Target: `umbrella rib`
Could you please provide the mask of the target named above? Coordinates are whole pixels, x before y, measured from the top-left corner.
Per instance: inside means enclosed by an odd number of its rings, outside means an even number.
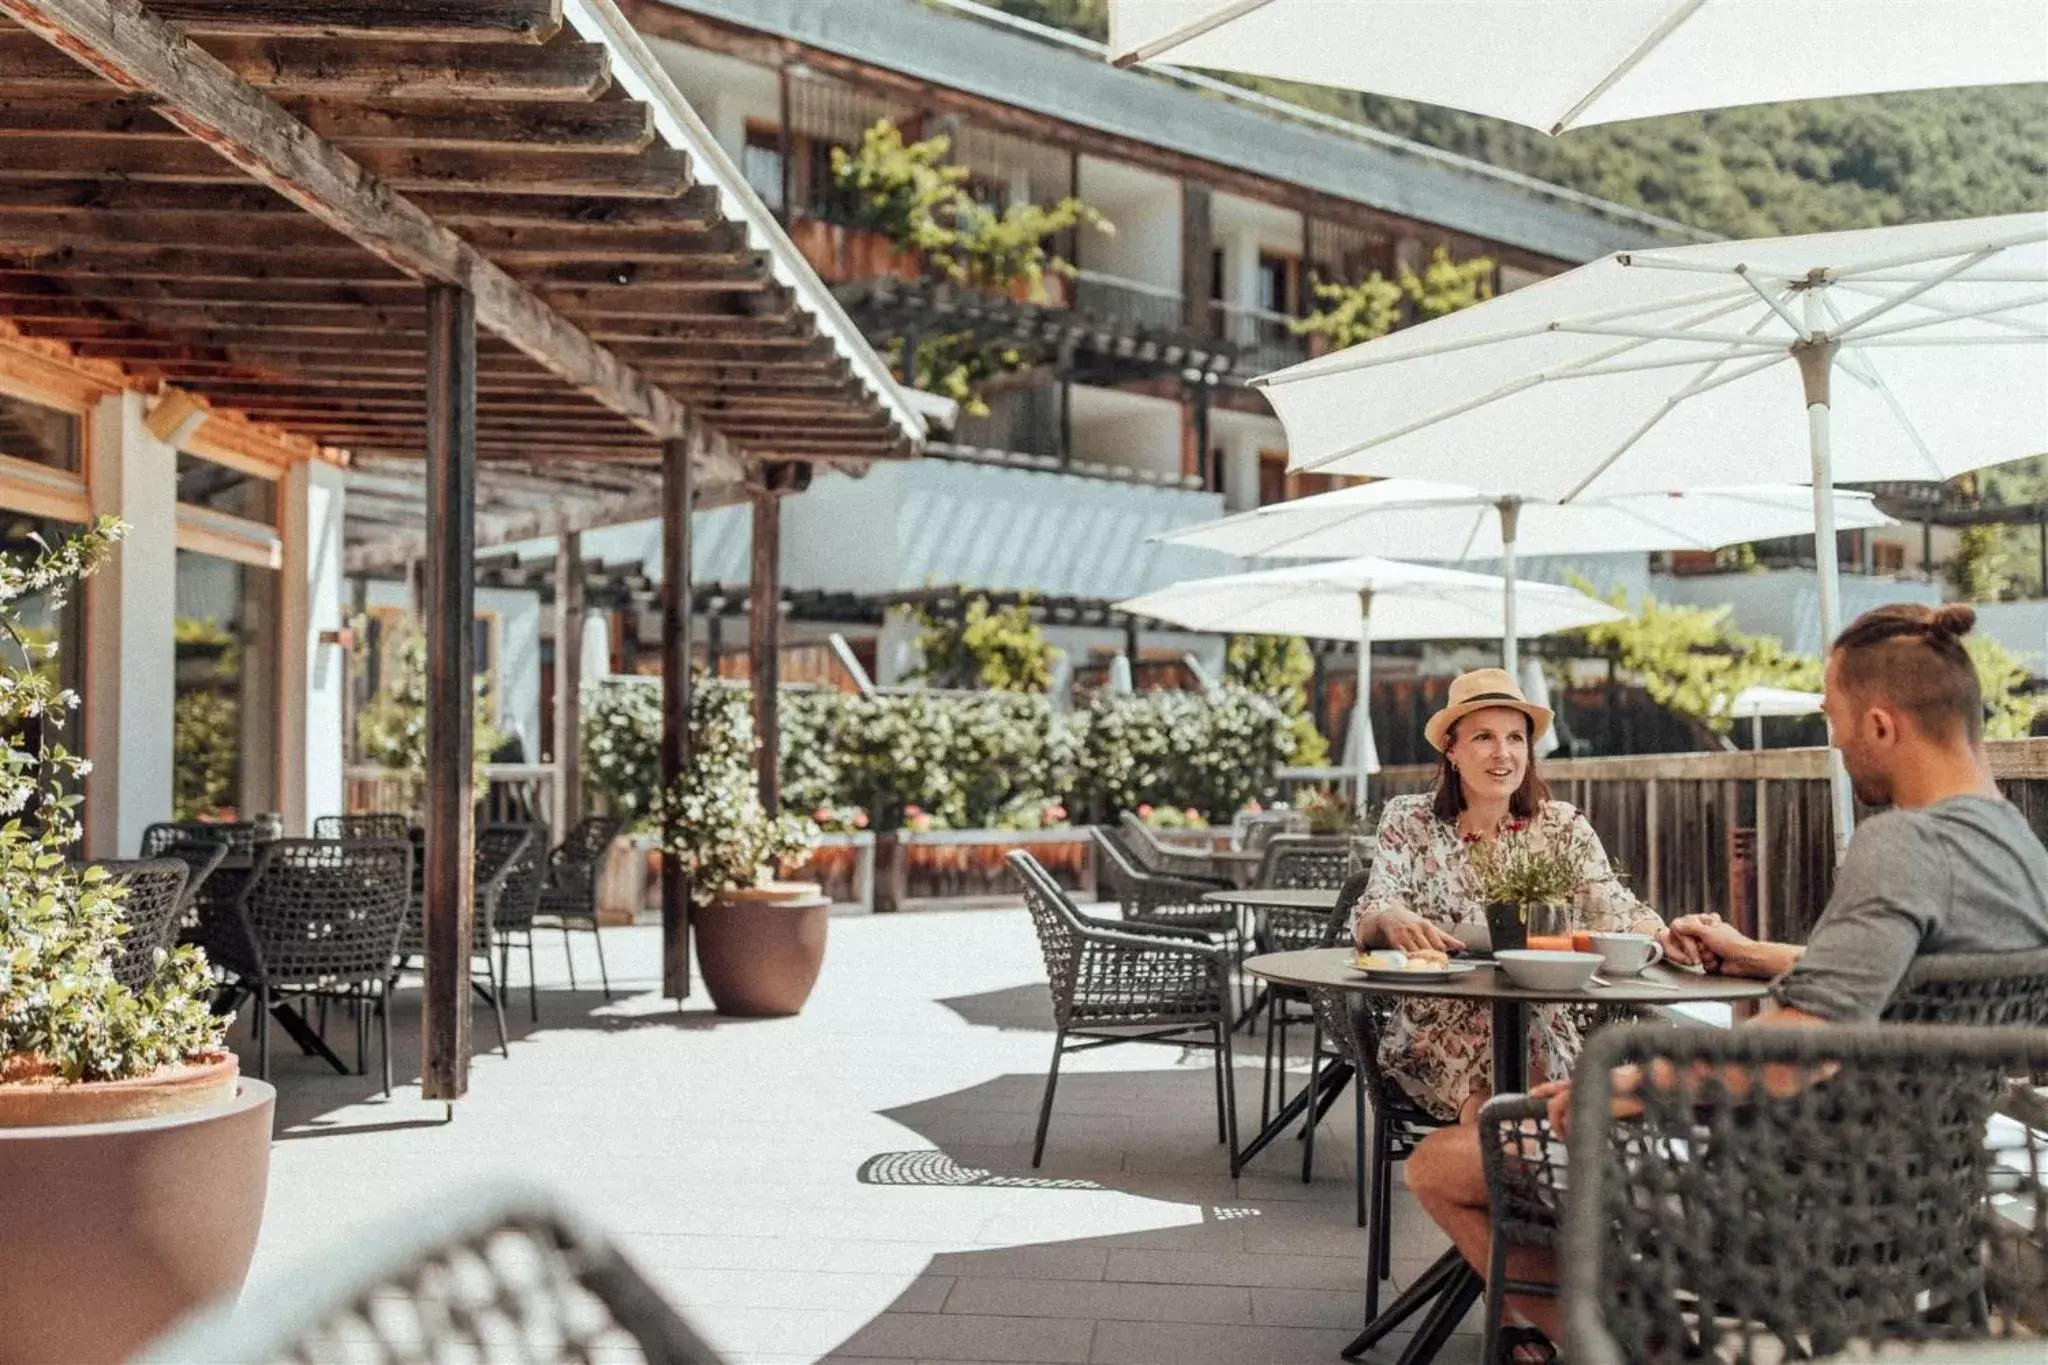
[[[1654,51],[1701,8],[1706,0],[1682,0],[1675,8],[1669,11],[1623,60],[1612,68],[1588,91],[1565,111],[1548,131],[1552,137],[1558,136],[1595,102],[1631,73]]]
[[[1755,363],[1740,367],[1708,382],[1696,381],[1685,389],[1663,400],[1656,411],[1637,428],[1619,447],[1603,460],[1559,500],[1561,504],[1571,502],[1645,436],[1682,402],[1761,371],[1779,362],[1783,354],[1775,354]]]
[[[1807,335],[1806,329],[1784,303],[1754,278],[1746,264],[1735,266],[1735,272],[1750,289],[1769,306],[1776,315],[1790,326],[1796,336],[1803,338]]]
[[[1272,0],[1232,0],[1232,1],[1169,30],[1155,39],[1112,57],[1112,66],[1123,68],[1154,59],[1214,30],[1265,7]]]
[[[1858,355],[1853,358],[1845,355],[1838,360],[1843,369],[1877,392],[1931,472],[1933,480],[1940,481],[1946,476],[1934,454],[1869,356]],[[1839,311],[1831,299],[1823,295],[1821,304],[1841,328]],[[1867,373],[1857,374],[1858,367]]]
[[[1903,254],[1864,263],[1855,267],[1831,269],[1828,274],[1832,280],[1847,281],[1902,267],[1952,259],[1960,251],[1974,251],[1988,248],[1999,249],[2048,241],[2048,218],[2029,228],[1960,248],[1953,246],[1938,251]]]
[[[1983,319],[1987,325],[2005,327],[2030,336],[2048,336],[2048,329],[2032,325],[2021,319],[1999,318],[1996,314],[2048,303],[2048,293],[2002,300],[1971,309],[1959,309],[1935,302],[1920,302],[1919,307],[1939,316],[1899,323],[1843,338],[1850,345],[1864,344],[1873,339],[1925,328],[1945,322]]]
[[[1986,247],[1967,254],[1945,269],[1899,293],[1871,306],[1861,313],[1839,324],[1835,333],[1837,339],[1846,338],[1877,318],[1966,271],[1975,265],[1998,255],[2004,247]],[[1838,311],[1830,305],[1828,310],[1831,316],[1838,316]]]

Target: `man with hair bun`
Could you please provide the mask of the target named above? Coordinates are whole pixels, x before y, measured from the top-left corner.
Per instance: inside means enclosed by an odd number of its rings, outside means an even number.
[[[2048,949],[2048,853],[2018,810],[1997,790],[1983,745],[1983,703],[1976,674],[1962,642],[1976,622],[1971,606],[1898,604],[1867,611],[1839,635],[1829,652],[1823,708],[1859,801],[1889,808],[1858,825],[1826,906],[1805,947],[1753,940],[1713,914],[1681,917],[1658,936],[1671,959],[1728,974],[1771,979],[1774,1007],[1757,1025],[1822,1025],[1876,1022],[1917,956]],[[1407,1181],[1425,1210],[1484,1275],[1491,1235],[1488,1196],[1475,1128],[1442,1128],[1421,1141],[1406,1163]],[[1515,1360],[1545,1358],[1561,1324],[1556,1299],[1509,1297],[1509,1308],[1535,1326],[1517,1330]],[[1521,1283],[1553,1283],[1556,1271],[1549,1251],[1518,1246],[1509,1252],[1508,1275]],[[1571,1082],[1558,1079],[1529,1092],[1549,1099],[1549,1123],[1565,1134]],[[1637,1083],[1616,1074],[1618,1095]]]

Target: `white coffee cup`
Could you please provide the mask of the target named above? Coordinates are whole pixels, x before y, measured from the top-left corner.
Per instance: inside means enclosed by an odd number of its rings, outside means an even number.
[[[1613,932],[1588,934],[1594,952],[1602,956],[1606,971],[1616,975],[1627,976],[1637,975],[1664,959],[1664,949],[1652,936],[1644,934]]]

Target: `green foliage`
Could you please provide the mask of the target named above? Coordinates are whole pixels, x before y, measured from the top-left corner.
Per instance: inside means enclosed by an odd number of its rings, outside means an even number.
[[[723,891],[752,886],[773,876],[785,862],[798,860],[816,846],[818,827],[805,817],[767,813],[760,803],[755,778],[756,740],[747,688],[700,674],[690,687],[690,764],[667,793],[676,825],[674,836],[664,844],[665,853],[676,859],[694,895],[709,898]]]
[[[238,699],[216,689],[200,687],[178,692],[173,704],[173,818],[180,820],[214,819],[233,807],[238,778],[241,719]]]
[[[66,858],[78,835],[77,796],[67,793],[88,765],[45,738],[78,703],[26,659],[19,668],[9,659],[0,676],[0,770],[0,851],[0,1081],[109,1080],[139,1077],[219,1050],[228,1021],[210,1012],[211,981],[203,956],[189,945],[159,956],[153,978],[137,993],[114,979],[113,961],[126,926],[119,911],[123,894],[98,867],[75,871]],[[54,611],[66,586],[102,565],[127,529],[110,517],[31,559],[0,557],[0,633],[23,644],[11,604],[29,592],[49,593]]]
[[[1179,829],[1204,830],[1211,826],[1206,815],[1192,807],[1157,807],[1147,804],[1141,804],[1134,811],[1142,823],[1151,828],[1173,830]]]
[[[1951,581],[1964,599],[1973,602],[1988,602],[2000,600],[2010,582],[2002,567],[2004,555],[2000,528],[1994,525],[1974,525],[1962,528],[1958,548],[1948,567]]]
[[[427,713],[426,684],[426,638],[422,628],[408,621],[394,630],[387,657],[392,667],[381,691],[356,715],[357,745],[364,761],[396,772],[416,796],[425,776]],[[472,781],[479,793],[485,784],[484,769],[493,753],[505,743],[505,736],[489,719],[491,678],[481,671],[473,678]]]
[[[1224,680],[1270,698],[1290,717],[1295,741],[1294,765],[1319,766],[1329,762],[1329,746],[1309,712],[1309,686],[1314,676],[1314,659],[1304,639],[1287,636],[1232,636],[1226,648]]]
[[[2029,680],[2030,672],[2011,651],[1989,636],[1974,633],[1963,640],[1977,674],[1987,713],[1984,733],[1987,739],[2014,739],[2027,737],[2040,706],[2037,698],[2017,690]]]
[[[1490,842],[1475,839],[1468,844],[1469,857],[1484,901],[1521,905],[1556,904],[1571,901],[1584,883],[1579,860],[1567,849],[1534,842],[1525,836],[1511,833]]]
[[[1638,680],[1653,701],[1722,733],[1730,727],[1729,704],[1735,695],[1754,685],[1814,691],[1821,687],[1821,661],[1787,652],[1777,638],[1745,635],[1731,626],[1732,606],[1710,608],[1662,604],[1646,596],[1637,612],[1626,619],[1584,629],[1579,634],[1592,654],[1615,653],[1621,668]],[[1619,589],[1608,600],[1625,611],[1629,605]],[[1582,581],[1574,584],[1583,592],[1591,589]]]
[[[1370,832],[1377,826],[1360,815],[1352,798],[1342,792],[1318,786],[1300,793],[1294,803],[1296,808],[1307,820],[1310,834],[1322,836]]]
[[[1129,696],[1101,695],[1079,719],[1085,726],[1074,805],[1100,820],[1142,805],[1193,807],[1212,820],[1227,819],[1248,803],[1270,801],[1277,792],[1276,768],[1296,762],[1296,737],[1291,718],[1271,698],[1227,684],[1210,695],[1176,691],[1150,691]]]
[[[1012,692],[1045,692],[1051,687],[1053,651],[1032,615],[1028,598],[1001,608],[992,608],[986,596],[977,596],[966,602],[961,620],[956,622],[920,609],[918,646],[923,660],[917,676],[941,688],[976,688]]]
[[[580,693],[581,735],[580,763],[586,802],[626,821],[628,832],[643,833],[651,829],[656,819],[660,781],[661,703],[662,691],[658,682],[611,679],[585,685]]]
[[[1493,297],[1494,260],[1482,256],[1454,262],[1446,247],[1439,245],[1420,275],[1403,267],[1392,282],[1376,270],[1364,279],[1350,284],[1314,280],[1313,291],[1320,304],[1313,312],[1289,324],[1295,335],[1325,335],[1334,351],[1383,336],[1401,324],[1404,304],[1414,321],[1429,321]]]
[[[1233,82],[1300,105],[1735,237],[1746,237],[1991,215],[2048,208],[2048,93],[2039,85],[1945,89],[1718,110],[1580,129],[1553,140],[1526,128],[1441,107],[1248,75],[1220,73]],[[997,9],[1103,40],[1107,31],[1104,0],[989,0]]]
[[[983,396],[983,388],[990,380],[1028,367],[1023,350],[1008,342],[978,340],[970,330],[919,338],[908,371],[903,360],[904,337],[888,337],[884,348],[891,371],[906,378],[912,386],[958,402],[965,416],[987,416],[990,410]]]

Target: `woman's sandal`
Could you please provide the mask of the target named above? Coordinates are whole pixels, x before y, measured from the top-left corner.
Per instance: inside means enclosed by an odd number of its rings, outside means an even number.
[[[1556,1347],[1540,1329],[1532,1326],[1506,1326],[1501,1328],[1498,1340],[1500,1354],[1496,1362],[1489,1362],[1489,1365],[1553,1365],[1558,1358]]]

